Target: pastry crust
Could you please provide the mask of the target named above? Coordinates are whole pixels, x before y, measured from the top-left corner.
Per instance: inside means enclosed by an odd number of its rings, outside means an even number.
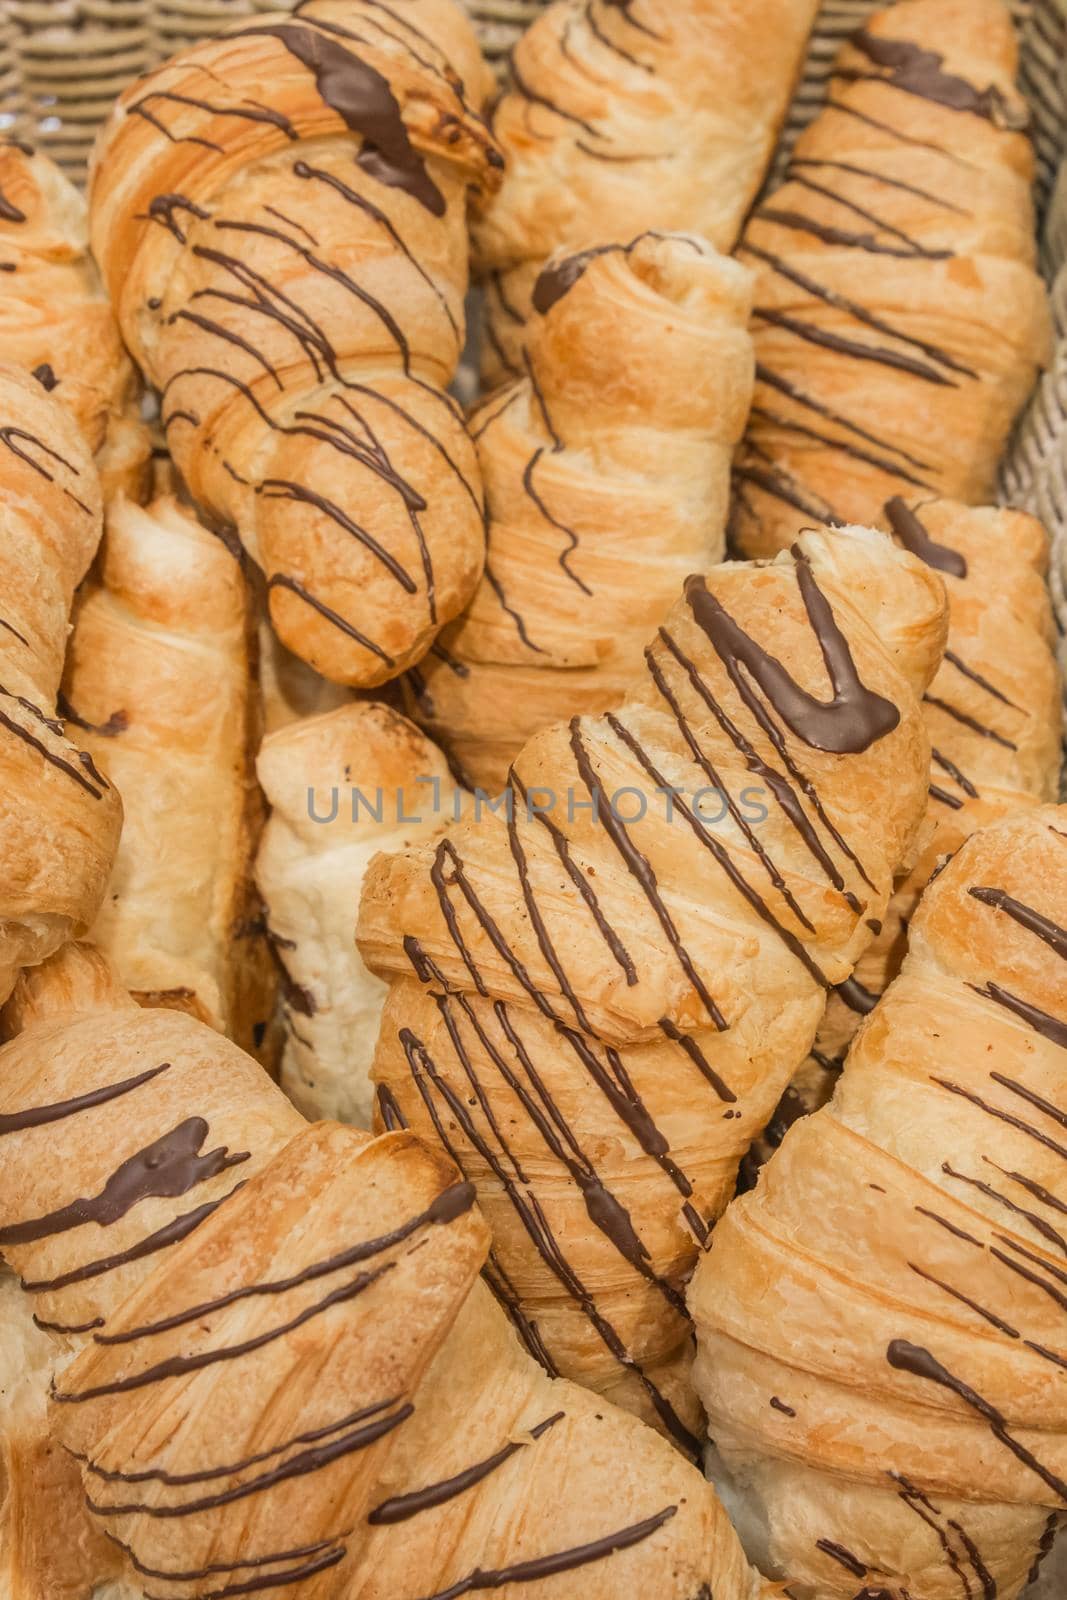
[[[256,878],[276,959],[282,974],[282,1015],[286,1031],[280,1083],[300,1110],[310,1118],[329,1117],[369,1128],[374,1100],[370,1072],[387,985],[367,970],[354,942],[354,924],[364,877],[372,857],[438,836],[449,822],[460,819],[467,803],[440,750],[406,719],[384,704],[361,702],[286,725],[265,738],[257,760],[259,778],[271,810],[256,860]]]
[[[987,503],[994,499],[996,466],[1016,418],[1052,349],[1046,291],[1034,268],[1033,151],[1025,132],[1027,110],[1014,85],[1018,51],[1011,17],[1002,0],[904,0],[875,16],[844,48],[836,65],[827,106],[799,139],[785,183],[759,206],[746,229],[740,255],[759,272],[754,328],[758,378],[753,413],[738,465],[734,537],[747,555],[764,555],[788,546],[803,525],[864,520],[893,495]]]
[[[374,0],[309,0],[291,20],[251,18],[183,53],[125,91],[98,145],[91,187],[92,240],[128,346],[161,395],[168,446],[193,497],[209,518],[233,528],[266,577],[272,621],[286,645],[327,677],[352,686],[382,684],[419,658],[474,591],[484,556],[482,493],[474,453],[457,405],[446,393],[464,343],[468,190],[495,182],[501,158],[478,112],[490,79],[467,18],[448,0],[416,0],[395,17]]]
[[[768,1571],[788,1572],[794,1593],[824,1600],[853,1600],[858,1582],[893,1600],[911,1594],[947,1600],[962,1590],[1015,1600],[1067,1503],[1067,1423],[1062,1285],[1065,1205],[1062,1093],[1067,993],[1067,807],[1041,806],[1001,821],[968,839],[922,898],[901,974],[859,1032],[832,1104],[793,1128],[752,1192],[734,1203],[716,1228],[714,1249],[699,1265],[688,1294],[699,1340],[696,1375],[723,1467],[748,1500],[750,1551]]]
[[[83,197],[49,158],[20,143],[0,143],[0,343],[6,359],[32,372],[72,414],[90,451],[96,455],[106,502],[120,490],[139,498],[146,487],[150,453],[149,435],[138,415],[139,394],[134,368],[122,344],[116,323],[89,252],[87,213]]]
[[[84,1570],[86,1583],[115,1574],[119,1565],[152,1595],[206,1598],[229,1584],[255,1584],[289,1600],[394,1600],[401,1595],[453,1594],[514,1584],[531,1600],[556,1600],[562,1583],[591,1600],[648,1591],[670,1600],[758,1600],[778,1592],[750,1569],[714,1492],[668,1443],[587,1392],[548,1377],[526,1353],[477,1276],[490,1242],[470,1189],[443,1155],[399,1131],[377,1140],[327,1122],[309,1129],[252,1061],[190,1017],[125,1004],[98,957],[73,947],[20,989],[7,1021],[23,1030],[3,1052],[0,1080],[0,1240],[25,1279],[81,1264],[80,1283],[37,1295],[38,1309],[91,1323],[82,1333],[57,1334],[50,1415],[55,1438],[80,1461],[95,1524],[108,1534],[106,1565]],[[203,1208],[185,1236],[110,1271],[84,1273],[100,1252],[127,1248]],[[111,1210],[68,1217],[72,1198],[110,1194]],[[191,1120],[197,1157],[174,1142]],[[149,1140],[162,1159],[143,1160]]]
[[[86,932],[100,905],[117,845],[122,813],[118,793],[85,752],[73,743],[54,713],[74,590],[92,559],[101,533],[101,490],[92,460],[72,418],[31,375],[13,367],[0,367],[0,521],[6,559],[0,620],[0,1000],[7,997],[20,967],[46,959],[66,938]]]
[[[383,1122],[396,1115],[446,1148],[476,1184],[494,1235],[497,1290],[536,1349],[559,1370],[632,1405],[692,1449],[695,1412],[687,1386],[688,1330],[680,1289],[732,1188],[739,1158],[808,1049],[824,1004],[824,984],[844,978],[869,939],[924,812],[929,753],[918,698],[935,670],[944,640],[945,594],[936,574],[874,532],[845,530],[805,535],[795,556],[761,568],[729,563],[690,581],[649,652],[649,675],[618,712],[538,733],[516,763],[511,811],[483,809],[439,843],[378,859],[366,879],[357,936],[367,966],[391,982],[374,1069]]]
[[[527,30],[513,53],[511,83],[493,113],[492,127],[508,161],[504,184],[475,227],[476,251],[487,289],[485,375],[489,385],[523,373],[523,353],[535,279],[555,249],[600,244],[617,236],[621,218],[633,235],[650,227],[700,234],[723,252],[730,250],[763,177],[790,96],[817,7],[816,0],[584,0],[557,0]]]
[[[620,703],[630,681],[641,669],[644,647],[688,575],[722,560],[732,452],[744,429],[752,393],[751,276],[694,236],[653,232],[575,256],[555,256],[541,277],[529,330],[526,378],[491,399],[471,419],[489,508],[487,570],[467,610],[408,678],[413,714],[444,744],[469,781],[495,794],[505,785],[509,765],[533,733],[572,714],[595,714]]]
[[[137,999],[146,1004],[176,1006],[229,1033],[247,1050],[262,1036],[273,1007],[271,964],[258,923],[251,865],[262,821],[262,805],[251,770],[257,731],[250,658],[251,622],[246,588],[235,556],[172,499],[163,498],[143,510],[121,499],[111,506],[96,579],[80,596],[64,682],[65,712],[95,760],[124,797],[125,824],[114,872],[92,936]]]

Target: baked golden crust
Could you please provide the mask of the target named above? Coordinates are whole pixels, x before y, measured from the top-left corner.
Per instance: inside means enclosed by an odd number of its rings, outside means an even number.
[[[466,802],[440,750],[403,716],[382,703],[358,702],[294,722],[271,732],[260,747],[256,769],[271,811],[260,845],[255,869],[269,936],[285,978],[282,989],[282,1015],[286,1031],[281,1067],[281,1085],[303,1113],[311,1118],[325,1116],[370,1127],[374,1093],[369,1076],[386,985],[366,969],[354,942],[353,927],[364,875],[373,856],[437,835],[462,814]]]
[[[994,499],[996,467],[1011,427],[1052,347],[1046,292],[1034,268],[1033,161],[1024,105],[1014,86],[1017,49],[1011,18],[1002,0],[905,0],[874,17],[843,50],[835,69],[828,105],[799,139],[785,183],[758,208],[746,229],[740,253],[759,272],[754,331],[759,374],[752,418],[739,461],[735,535],[746,554],[762,555],[788,546],[802,525],[865,520],[892,495],[946,497],[977,505]]]
[[[74,591],[94,554],[101,532],[100,486],[92,461],[74,420],[30,373],[0,366],[0,519],[5,557],[4,590],[0,618],[0,1000],[7,997],[20,967],[44,959],[68,937],[86,932],[102,900],[122,823],[120,797],[86,753],[71,742],[54,713]]]
[[[526,1354],[477,1276],[489,1243],[473,1194],[444,1156],[401,1131],[376,1140],[327,1122],[309,1129],[252,1061],[193,1019],[125,1003],[96,956],[73,947],[21,985],[7,1022],[24,1029],[2,1053],[0,1104],[0,1240],[24,1276],[81,1263],[81,1282],[58,1292],[36,1288],[38,1308],[89,1322],[80,1332],[55,1333],[52,1436],[79,1459],[94,1524],[108,1535],[82,1571],[83,1583],[124,1570],[153,1595],[207,1598],[230,1584],[254,1584],[288,1599],[394,1600],[404,1594],[448,1594],[515,1581],[532,1600],[558,1595],[562,1574],[590,1600],[650,1590],[669,1599],[753,1600],[777,1592],[749,1568],[722,1508],[700,1474],[654,1433],[575,1386],[550,1379]],[[88,1275],[89,1261],[171,1226],[172,1237],[135,1261]],[[176,1141],[191,1121],[196,1153]],[[52,1506],[72,1527],[70,1504]]]
[[[753,1555],[822,1600],[850,1600],[864,1580],[889,1600],[972,1592],[1016,1600],[1039,1548],[1067,1503],[1067,1416],[1062,1371],[1067,1355],[1063,1323],[1063,1082],[1067,941],[1067,808],[1047,806],[1016,814],[971,837],[929,888],[911,925],[910,949],[900,975],[859,1031],[832,1104],[791,1130],[754,1190],[729,1208],[688,1292],[699,1341],[696,1375],[722,1462],[749,1497]]]
[[[252,18],[185,52],[126,90],[99,142],[91,187],[92,241],[128,345],[161,395],[168,445],[191,493],[210,518],[235,527],[248,552],[266,573],[272,620],[287,645],[326,676],[355,686],[385,682],[425,652],[439,628],[462,608],[479,577],[484,551],[481,489],[472,445],[447,389],[462,349],[467,255],[467,190],[496,182],[501,158],[478,112],[490,80],[469,23],[451,0],[417,0],[395,15],[371,0],[309,0],[291,20]]]
[[[928,750],[918,699],[941,657],[945,593],[935,574],[875,532],[846,530],[804,536],[795,555],[762,567],[729,563],[690,581],[649,652],[649,675],[616,714],[541,731],[516,762],[511,810],[482,808],[438,845],[401,852],[373,863],[365,884],[357,936],[367,966],[392,982],[374,1069],[383,1122],[395,1116],[446,1147],[476,1184],[494,1235],[496,1286],[530,1339],[560,1369],[653,1415],[691,1449],[693,1409],[686,1390],[687,1328],[679,1289],[731,1191],[739,1158],[809,1047],[824,1002],[824,984],[844,978],[870,937],[925,808]]]
[[[488,401],[471,419],[489,509],[487,569],[470,605],[408,679],[414,715],[444,744],[469,780],[495,793],[506,783],[508,765],[535,731],[572,714],[595,714],[619,703],[642,662],[643,648],[689,573],[705,570],[722,558],[732,452],[744,429],[752,392],[752,349],[746,326],[751,305],[751,276],[694,236],[650,232],[626,244],[600,245],[588,254],[554,258],[538,281],[538,304],[529,326],[527,377]]]
[[[595,245],[617,237],[621,221],[633,234],[650,227],[700,234],[723,252],[732,249],[746,212],[763,178],[817,9],[816,0],[730,0],[557,0],[526,32],[513,53],[511,83],[493,113],[493,129],[508,162],[503,186],[475,227],[476,251],[487,280],[486,376],[492,381],[523,374],[522,354],[534,283],[544,263],[557,248]]]
[[[65,710],[97,764],[112,780],[124,799],[125,823],[114,873],[91,937],[113,963],[123,982],[143,1003],[175,1005],[222,1029],[251,1051],[256,1025],[268,1021],[274,1004],[270,961],[262,937],[253,935],[252,860],[262,821],[262,804],[252,775],[252,755],[258,735],[250,659],[251,621],[246,587],[235,556],[172,499],[158,499],[143,510],[121,499],[111,505],[96,578],[79,598],[64,682]]]
[[[20,143],[0,143],[0,341],[5,359],[32,372],[74,417],[89,449],[98,455],[106,499],[121,486],[132,492],[142,489],[149,455],[148,432],[136,418],[137,390],[134,367],[127,354],[88,248],[86,207],[83,198],[49,158]]]

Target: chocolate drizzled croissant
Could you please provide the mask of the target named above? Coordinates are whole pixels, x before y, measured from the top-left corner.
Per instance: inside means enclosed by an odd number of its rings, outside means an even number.
[[[85,933],[99,909],[117,845],[122,813],[118,794],[87,752],[72,742],[55,710],[74,591],[96,551],[102,520],[99,478],[75,421],[32,375],[12,366],[0,368],[0,514],[5,556],[4,590],[0,605],[0,940],[0,1000],[7,998],[20,967],[43,960],[70,936]]]
[[[409,676],[414,713],[447,748],[465,774],[494,793],[504,784],[509,764],[536,730],[572,714],[596,713],[618,704],[641,665],[643,647],[688,575],[722,559],[732,451],[743,431],[751,398],[750,275],[693,236],[654,232],[551,261],[536,283],[524,378],[490,399],[471,420],[489,506],[486,573],[468,609]]]
[[[195,500],[210,517],[233,528],[266,576],[272,619],[285,644],[329,678],[356,686],[385,682],[417,659],[471,596],[485,552],[482,495],[473,449],[457,405],[446,393],[464,343],[463,300],[467,279],[467,191],[494,183],[502,160],[477,110],[490,80],[468,21],[449,0],[414,0],[395,13],[375,0],[308,0],[291,19],[254,17],[185,52],[127,89],[100,141],[91,192],[92,240],[128,345],[161,394],[168,447]]]
[[[943,641],[944,592],[935,574],[874,532],[809,533],[791,556],[764,567],[728,564],[692,579],[647,652],[647,676],[619,711],[536,734],[515,764],[507,806],[482,807],[438,844],[378,859],[366,878],[357,938],[369,968],[392,981],[374,1069],[383,1126],[407,1125],[442,1144],[476,1184],[495,1238],[488,1276],[532,1349],[549,1366],[632,1404],[692,1450],[696,1413],[686,1387],[688,1328],[681,1288],[731,1191],[739,1158],[810,1046],[829,984],[845,978],[870,937],[925,808],[929,753],[918,698],[935,670]]]
[[[120,489],[137,496],[143,488],[150,447],[148,432],[137,417],[137,390],[134,368],[123,347],[117,327],[88,251],[86,206],[80,194],[49,158],[20,143],[0,143],[0,343],[5,359],[26,368],[72,414],[90,451],[95,453],[106,500]]]
[[[1052,348],[1045,290],[1034,269],[1033,152],[1025,132],[1026,107],[1013,86],[1017,49],[1008,8],[999,0],[904,0],[877,15],[846,45],[836,65],[826,107],[799,139],[784,184],[758,207],[744,234],[740,257],[759,271],[754,324],[758,380],[752,416],[737,470],[736,539],[746,554],[767,554],[788,546],[802,526],[866,520],[890,497],[948,497],[976,505],[993,501],[996,466],[1013,423]]]
[[[1039,522],[1024,513],[989,508],[970,509],[951,502],[922,503],[915,508],[900,498],[888,503],[884,514],[901,544],[941,574],[949,599],[949,636],[943,664],[924,698],[923,713],[932,744],[930,799],[925,835],[918,856],[898,882],[879,931],[847,982],[832,992],[810,1057],[745,1166],[745,1182],[796,1117],[828,1100],[855,1032],[900,968],[906,951],[908,923],[932,874],[974,831],[1007,814],[1057,798],[1061,746],[1062,690],[1053,649],[1053,617],[1044,578],[1048,565],[1048,537]]]
[[[733,1204],[716,1228],[714,1249],[699,1265],[688,1295],[700,1343],[696,1373],[725,1476],[745,1488],[749,1553],[820,1600],[962,1594],[1017,1600],[1067,1508],[1067,1338],[1065,1284],[1067,1169],[1063,1086],[1067,1035],[1067,808],[1046,806],[1018,814],[974,835],[930,886],[912,923],[909,952],[900,975],[859,1032],[831,1106],[797,1124],[764,1170],[756,1190]]]
[[[557,0],[527,31],[513,52],[510,85],[493,113],[493,130],[508,160],[504,184],[476,226],[476,250],[487,288],[484,370],[489,381],[521,376],[533,285],[546,261],[558,247],[577,249],[617,237],[621,218],[632,234],[651,227],[697,233],[723,251],[730,250],[767,167],[817,8],[816,0],[749,0],[742,6],[708,0]]]
[[[587,1600],[651,1590],[669,1600],[752,1600],[773,1593],[748,1566],[722,1509],[701,1475],[654,1433],[573,1385],[550,1380],[526,1354],[477,1276],[489,1242],[473,1194],[444,1156],[400,1132],[377,1140],[327,1122],[309,1129],[252,1061],[189,1016],[125,1005],[96,957],[72,947],[20,989],[9,1022],[23,1030],[3,1052],[0,1087],[0,1241],[58,1344],[49,1415],[55,1438],[79,1472],[93,1523],[104,1535],[82,1583],[123,1571],[146,1596],[178,1600],[265,1593],[286,1600],[394,1600],[519,1585],[532,1600],[555,1600],[565,1576]]]
[[[272,965],[262,935],[257,935],[251,863],[262,822],[262,802],[252,774],[252,756],[258,736],[250,659],[251,623],[246,586],[232,553],[171,498],[159,498],[143,510],[121,500],[111,505],[97,575],[79,599],[64,681],[64,712],[96,762],[123,795],[126,816],[116,867],[91,938],[114,964],[124,984],[144,1003],[177,1006],[228,1032],[247,1050],[273,1011]]]

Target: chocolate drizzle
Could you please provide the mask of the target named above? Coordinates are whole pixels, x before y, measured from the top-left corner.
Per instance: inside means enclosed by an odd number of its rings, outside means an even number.
[[[1026,128],[1029,120],[1024,111],[1010,104],[998,86],[992,85],[980,90],[964,78],[944,71],[944,57],[935,51],[925,49],[910,41],[877,35],[864,27],[852,36],[852,45],[876,66],[887,69],[886,76],[879,75],[878,80],[891,87],[933,102],[947,109],[976,115],[992,122],[999,128],[1020,130]],[[857,74],[841,71],[837,75],[847,79]]]
[[[962,579],[968,576],[967,560],[958,552],[932,540],[918,516],[900,496],[894,496],[885,504],[885,512],[895,535],[903,546],[927,565],[939,571]]]
[[[446,1503],[479,1484],[520,1451],[528,1447],[527,1440],[514,1440],[486,1459],[444,1481],[383,1501],[368,1513],[367,1522],[372,1525],[393,1525],[407,1520],[425,1511]],[[529,1429],[529,1443],[538,1440],[565,1416],[564,1412],[558,1412]]]
[[[112,1083],[67,1100],[7,1113],[0,1113],[0,1136],[50,1124],[121,1097],[157,1077],[171,1067],[168,1061],[128,1078]]]

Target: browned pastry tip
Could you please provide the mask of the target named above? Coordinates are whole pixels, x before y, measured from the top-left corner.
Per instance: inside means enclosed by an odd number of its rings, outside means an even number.
[[[423,655],[441,627],[462,609],[477,582],[484,556],[483,501],[477,464],[459,407],[447,392],[464,345],[468,191],[498,183],[501,158],[479,111],[490,81],[469,22],[450,0],[417,0],[396,14],[371,0],[311,0],[290,18],[252,17],[176,57],[126,90],[100,140],[92,181],[92,237],[125,338],[149,379],[161,392],[167,443],[192,496],[213,523],[233,528],[266,579],[271,618],[284,643],[326,677],[355,687],[382,684]]]

